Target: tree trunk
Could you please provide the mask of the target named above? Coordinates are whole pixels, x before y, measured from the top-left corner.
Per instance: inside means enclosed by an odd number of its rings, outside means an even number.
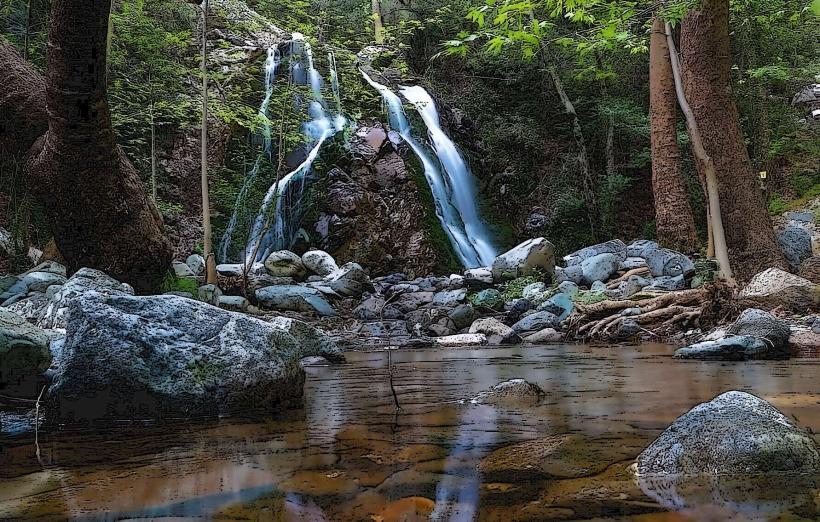
[[[211,284],[217,284],[217,278],[215,258],[213,251],[212,230],[210,214],[208,170],[208,161],[207,157],[208,141],[207,137],[208,127],[207,121],[208,117],[208,83],[207,60],[207,20],[209,0],[203,1],[201,73],[202,77],[202,96],[203,100],[201,130],[201,186],[203,225],[203,255],[206,261],[206,283]]]
[[[371,0],[372,16],[374,24],[374,40],[377,45],[382,45],[384,42],[384,32],[382,15],[381,10],[381,4],[380,0]]]
[[[718,260],[721,275],[730,283],[734,283],[734,275],[731,266],[722,217],[721,206],[717,184],[717,177],[714,162],[704,148],[701,132],[684,92],[681,79],[680,66],[670,24],[666,22],[665,27],[666,36],[676,93],[681,109],[685,116],[695,158],[700,170],[704,172],[704,182],[706,187],[707,203],[707,213],[710,225],[710,239],[713,243],[714,253]]]
[[[88,267],[100,269],[144,292],[158,289],[171,260],[170,244],[163,234],[161,217],[145,193],[137,172],[114,141],[106,90],[106,41],[110,2],[106,0],[54,0],[49,37],[45,102],[48,116],[47,132],[34,144],[29,153],[28,169],[32,188],[37,192],[51,230],[70,270]],[[12,91],[26,87],[2,81],[5,70],[0,76],[0,85]],[[7,114],[6,100],[0,95],[0,114]],[[32,107],[36,111],[42,111],[43,107]]]
[[[676,94],[670,56],[663,22],[656,17],[653,21],[650,44],[650,60],[649,65],[652,178],[657,234],[660,243],[667,247],[686,253],[694,252],[697,247],[697,237],[692,210],[687,191],[682,179],[680,157],[677,141],[676,116]]]
[[[756,273],[768,267],[787,268],[784,259],[778,246],[762,193],[752,168],[741,130],[730,79],[731,56],[728,30],[729,0],[703,0],[697,10],[690,11],[683,20],[681,39],[683,89],[702,134],[703,146],[715,165],[723,219],[726,226],[726,238],[733,267],[740,281],[747,281]]]

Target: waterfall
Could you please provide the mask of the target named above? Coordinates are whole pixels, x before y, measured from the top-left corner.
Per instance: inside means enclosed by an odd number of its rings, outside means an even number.
[[[344,128],[347,123],[346,119],[339,113],[332,117],[328,111],[322,91],[323,81],[320,73],[315,69],[312,48],[300,33],[293,33],[291,47],[291,73],[296,81],[300,78],[311,87],[312,97],[308,107],[309,121],[303,125],[303,133],[310,149],[305,160],[292,171],[273,184],[267,192],[255,220],[247,245],[246,262],[263,261],[272,250],[290,247],[300,217],[301,201],[313,165],[323,144],[331,137]],[[268,215],[272,204],[274,205],[272,217]],[[336,69],[332,67],[332,76]]]
[[[468,268],[491,265],[496,253],[489,240],[489,236],[483,223],[478,216],[476,205],[475,186],[468,168],[452,142],[443,132],[438,125],[438,116],[434,105],[430,99],[434,118],[422,116],[429,130],[430,138],[438,158],[433,157],[429,152],[412,134],[412,130],[403,109],[401,99],[386,86],[378,83],[361,70],[366,81],[381,94],[387,108],[389,125],[406,141],[422,163],[425,176],[433,196],[437,216],[461,263]],[[416,88],[404,88],[401,93],[408,97],[403,91]],[[430,96],[419,87],[427,98]],[[410,96],[415,96],[415,92],[411,91]],[[467,194],[457,194],[462,190]],[[437,129],[435,135],[432,129]]]
[[[449,199],[456,208],[481,266],[491,265],[497,253],[492,243],[489,231],[478,213],[476,184],[468,165],[453,142],[441,129],[439,116],[435,104],[427,91],[420,86],[400,87],[401,94],[416,107],[428,129],[429,140],[444,170],[446,187]]]
[[[273,91],[273,84],[280,61],[279,49],[274,47],[268,49],[264,69],[266,94],[260,106],[258,113],[262,122],[263,154],[270,162],[272,153],[271,123],[267,115]],[[227,262],[233,233],[237,223],[239,211],[247,196],[248,192],[259,172],[262,162],[263,156],[259,155],[252,168],[246,175],[242,186],[237,196],[232,214],[224,233],[218,252],[218,257],[222,263]]]

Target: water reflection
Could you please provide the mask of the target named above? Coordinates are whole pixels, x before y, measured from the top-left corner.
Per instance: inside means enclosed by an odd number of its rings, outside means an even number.
[[[808,518],[810,499],[817,503],[817,485],[800,484],[794,502],[777,500],[766,488],[748,488],[747,497],[738,496],[731,484],[706,482],[699,488],[665,483],[637,484],[625,470],[629,462],[680,414],[728,389],[740,389],[761,396],[817,434],[820,430],[820,392],[815,384],[820,361],[811,358],[769,362],[715,363],[672,360],[669,346],[607,347],[561,346],[446,351],[414,350],[393,352],[394,380],[401,410],[396,414],[389,387],[386,352],[350,353],[345,365],[308,368],[304,411],[283,418],[253,423],[222,423],[80,434],[41,433],[40,442],[46,469],[39,467],[30,439],[0,438],[0,518],[64,518],[115,519],[125,517],[200,516],[231,519],[256,518],[259,513],[275,514],[278,520],[398,520],[411,515],[421,520],[550,520],[598,517],[651,517],[670,509],[705,509],[705,505],[720,505],[721,512],[753,517],[786,511]],[[574,448],[539,468],[551,473],[499,474],[493,483],[476,468],[498,448],[571,433]],[[524,378],[548,392],[543,402],[532,406],[499,407],[458,403],[510,378]],[[596,462],[591,474],[563,473],[559,466],[590,468],[590,461]]]

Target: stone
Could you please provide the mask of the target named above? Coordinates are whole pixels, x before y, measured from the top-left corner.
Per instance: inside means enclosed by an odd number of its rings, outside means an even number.
[[[805,328],[792,330],[789,339],[788,351],[792,355],[798,357],[817,358],[820,354],[820,327],[811,329]]]
[[[805,228],[795,221],[789,223],[782,229],[777,232],[777,239],[781,250],[792,271],[798,271],[802,261],[812,256],[812,234]]]
[[[567,266],[572,266],[581,264],[588,259],[605,253],[612,254],[618,258],[619,264],[626,259],[627,255],[626,253],[627,249],[626,245],[620,239],[616,239],[587,247],[572,253],[563,258]]]
[[[583,280],[583,270],[580,264],[566,267],[567,268],[555,267],[555,281],[560,283],[565,282],[571,282],[577,285],[581,284]]]
[[[485,335],[481,334],[455,334],[457,335],[452,335],[434,338],[434,344],[440,347],[449,348],[476,346],[482,346],[487,344],[487,339]]]
[[[622,261],[619,267],[619,270],[626,271],[632,270],[640,268],[649,268],[646,260],[640,257],[628,257]]]
[[[264,263],[265,267],[270,275],[278,277],[291,277],[297,280],[302,279],[305,275],[306,270],[299,255],[287,250],[272,252],[266,259]]]
[[[473,305],[477,307],[493,310],[502,310],[504,305],[504,300],[502,295],[497,289],[485,289],[476,294],[473,299]]]
[[[330,273],[325,277],[323,282],[335,292],[340,295],[348,297],[361,297],[364,292],[373,292],[374,289],[368,275],[360,265],[356,263],[346,263],[346,264]]]
[[[49,348],[50,341],[48,336],[40,329],[30,324],[22,317],[13,312],[0,308],[0,383],[8,383],[16,379],[41,374],[50,366],[52,358]]]
[[[557,326],[559,322],[557,316],[547,311],[539,311],[526,316],[514,324],[511,329],[520,334],[524,332],[536,331],[551,327],[553,328]]]
[[[53,294],[49,293],[49,301],[36,325],[43,329],[66,328],[65,315],[72,300],[83,295],[93,292],[111,296],[118,295],[134,295],[134,290],[128,284],[122,283],[100,271],[88,268],[81,268],[69,278],[65,284],[60,287],[54,287],[58,289]]]
[[[302,255],[301,260],[305,268],[309,271],[324,277],[339,269],[338,265],[331,255],[321,250],[311,250]]]
[[[185,263],[191,271],[195,276],[200,276],[205,274],[206,270],[206,262],[203,256],[199,254],[192,254],[186,258]]]
[[[521,342],[521,338],[514,330],[497,319],[491,317],[476,319],[469,328],[469,334],[474,334],[478,333],[483,334],[487,337],[487,342],[492,345],[505,344],[511,344]]]
[[[34,293],[27,297],[5,307],[8,310],[21,316],[29,322],[33,324],[38,324],[45,310],[50,303],[50,299],[47,294],[39,293]],[[60,287],[49,287],[52,288],[62,288]]]
[[[422,308],[406,314],[406,324],[407,332],[413,335],[422,336],[430,334],[438,336],[454,334],[456,329],[454,323],[449,318],[447,314],[448,310],[443,308]]]
[[[694,263],[686,256],[682,253],[660,247],[656,242],[645,240],[636,240],[627,247],[627,257],[641,257],[645,260],[653,277],[668,276],[674,277],[680,275],[687,277],[695,271]]]
[[[254,294],[262,307],[274,310],[285,310],[305,312],[314,312],[321,316],[331,316],[336,315],[335,310],[325,299],[320,291],[312,288],[296,285],[279,285],[260,288]]]
[[[534,405],[541,401],[546,395],[543,389],[539,386],[522,379],[511,379],[497,384],[488,390],[481,392],[469,401],[474,404],[482,404],[499,405],[506,404],[516,405],[521,404]]]
[[[795,221],[808,224],[816,222],[814,216],[812,212],[802,211],[788,211],[782,215],[787,219],[791,221]]]
[[[537,311],[547,311],[557,316],[559,322],[567,319],[574,309],[575,305],[569,295],[561,293],[557,293],[537,307]]]
[[[542,293],[546,292],[546,287],[545,283],[539,281],[530,284],[524,287],[522,291],[521,297],[530,300]]]
[[[606,282],[612,275],[616,273],[622,260],[616,254],[610,253],[602,253],[583,260],[580,264],[582,272],[582,276],[581,283],[588,286],[592,284],[596,281]]]
[[[554,245],[542,237],[526,240],[512,249],[496,257],[492,266],[492,275],[495,282],[535,274],[539,271],[552,276],[555,268]]]
[[[596,281],[591,284],[589,292],[594,293],[603,293],[607,291],[607,287],[605,283],[601,281]]]
[[[535,344],[559,342],[563,340],[563,334],[562,334],[553,328],[545,328],[525,337],[524,340],[528,343]]]
[[[739,391],[729,391],[718,396],[710,402],[699,404],[677,419],[648,447],[637,457],[637,471],[638,475],[659,474],[699,474],[747,476],[751,474],[781,472],[815,474],[820,473],[820,454],[813,440],[770,404],[754,395]]]
[[[217,275],[225,277],[243,277],[245,265],[241,264],[220,264],[216,266]]]
[[[381,296],[370,296],[359,304],[353,311],[354,316],[358,319],[363,320],[392,319],[399,319],[403,317],[403,314],[391,304],[386,304],[385,299]]]
[[[578,296],[580,292],[578,285],[570,281],[565,281],[560,283],[557,287],[557,292],[562,293],[567,295],[571,298],[574,298]]]
[[[466,289],[457,289],[455,290],[448,290],[437,292],[433,298],[433,305],[438,306],[454,307],[461,303],[466,299],[467,291]]]
[[[304,375],[298,360],[308,356],[333,356],[338,353],[320,332],[303,323],[298,329],[223,310],[204,303],[172,296],[106,296],[90,294],[71,301],[69,306],[66,337],[52,385],[46,397],[46,413],[50,421],[77,422],[98,419],[144,419],[276,412],[296,402],[302,395]]]
[[[38,272],[42,272],[54,274],[67,277],[67,270],[65,266],[53,260],[46,260],[36,266],[21,274],[21,278],[31,273]]]
[[[172,266],[174,273],[177,278],[192,278],[196,277],[196,276],[192,269],[185,263],[178,261],[173,261]]]
[[[411,292],[401,294],[398,298],[394,300],[394,306],[403,313],[409,313],[433,302],[434,292]]]
[[[732,335],[748,336],[760,338],[767,341],[776,349],[780,351],[787,352],[787,347],[790,331],[788,324],[782,322],[766,311],[751,308],[743,311],[731,326],[727,329],[727,334]]]
[[[777,268],[769,268],[755,275],[746,287],[740,291],[739,297],[772,307],[780,306],[796,312],[804,312],[816,308],[820,303],[820,286],[806,279],[789,273]]]
[[[457,306],[448,313],[448,317],[452,320],[456,328],[460,330],[469,327],[476,317],[476,313],[472,304],[466,303]]]
[[[642,288],[642,290],[650,292],[658,291],[662,291],[666,292],[671,291],[680,290],[685,288],[685,282],[683,274],[678,276],[662,276],[652,279],[651,284]]]
[[[306,322],[291,318],[278,316],[270,319],[269,324],[279,330],[286,332],[299,341],[301,349],[310,354],[317,354],[322,357],[333,363],[340,363],[345,362],[345,358],[342,352],[328,335]]]
[[[675,358],[685,359],[718,360],[736,361],[766,359],[781,359],[790,357],[788,353],[774,347],[764,339],[745,335],[731,335],[715,341],[705,341],[678,349],[674,354]]]
[[[806,259],[801,263],[799,270],[799,276],[804,278],[816,284],[820,284],[820,256],[813,256]]]
[[[469,287],[476,288],[480,288],[494,284],[493,283],[493,276],[491,268],[487,267],[481,267],[477,268],[465,270],[464,275],[464,284]]]
[[[358,324],[352,330],[366,336],[372,337],[396,339],[407,338],[408,334],[406,323],[402,320],[378,320],[374,321],[370,321]]]
[[[452,289],[450,290],[460,289],[465,287],[465,278],[463,275],[455,274],[451,274],[447,281],[447,288]]]
[[[217,285],[211,284],[201,285],[198,289],[197,296],[197,300],[216,306],[218,306],[220,300],[223,295],[221,289]]]
[[[223,296],[225,295],[219,297],[218,302],[218,306],[223,309],[238,312],[247,312],[248,308],[250,305],[249,301],[244,296]]]
[[[651,285],[651,281],[643,277],[637,275],[633,275],[626,279],[628,280],[620,282],[619,288],[622,298],[626,299],[639,292],[644,288]]]
[[[21,281],[27,288],[27,292],[46,292],[47,288],[53,285],[61,285],[65,284],[67,280],[66,277],[60,274],[46,271],[36,271],[34,272],[30,272],[23,275]]]

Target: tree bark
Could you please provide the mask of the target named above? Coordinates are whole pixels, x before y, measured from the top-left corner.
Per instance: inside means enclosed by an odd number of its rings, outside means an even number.
[[[739,115],[735,102],[730,79],[731,60],[728,27],[729,7],[728,0],[703,0],[697,10],[690,11],[684,19],[681,32],[682,74],[683,88],[701,132],[705,149],[715,164],[723,220],[726,225],[726,238],[733,267],[740,281],[748,281],[754,274],[768,267],[787,268],[784,259],[778,246],[762,193],[752,168],[739,123]]]
[[[203,103],[202,107],[201,138],[201,185],[203,228],[203,255],[206,261],[206,283],[211,284],[217,284],[217,278],[215,257],[213,251],[212,229],[210,211],[208,169],[208,159],[207,155],[208,147],[207,133],[208,129],[208,82],[207,59],[207,21],[209,1],[204,0],[202,7],[202,41],[201,58],[202,92]]]
[[[697,237],[692,210],[687,191],[682,179],[680,156],[677,141],[676,116],[676,96],[671,61],[663,21],[655,17],[653,21],[650,43],[649,78],[650,90],[650,111],[652,166],[652,178],[657,234],[660,243],[667,247],[686,253],[694,252],[697,247]]]
[[[380,0],[371,0],[372,17],[374,24],[374,42],[378,45],[382,45],[384,42],[384,32],[382,15],[381,10],[381,4]]]
[[[47,130],[29,150],[28,171],[59,249],[72,271],[84,267],[96,268],[132,285],[137,291],[148,292],[158,288],[169,266],[171,257],[170,245],[163,233],[161,217],[143,189],[138,173],[115,142],[107,100],[106,79],[106,44],[110,0],[54,0],[49,35],[45,105],[47,112]],[[0,74],[0,83],[12,91],[26,86],[2,81],[4,72]],[[0,115],[14,111],[0,95]],[[38,129],[38,116],[27,115],[36,124],[28,127],[29,134]],[[30,70],[23,76],[39,87],[43,79],[33,80]]]

